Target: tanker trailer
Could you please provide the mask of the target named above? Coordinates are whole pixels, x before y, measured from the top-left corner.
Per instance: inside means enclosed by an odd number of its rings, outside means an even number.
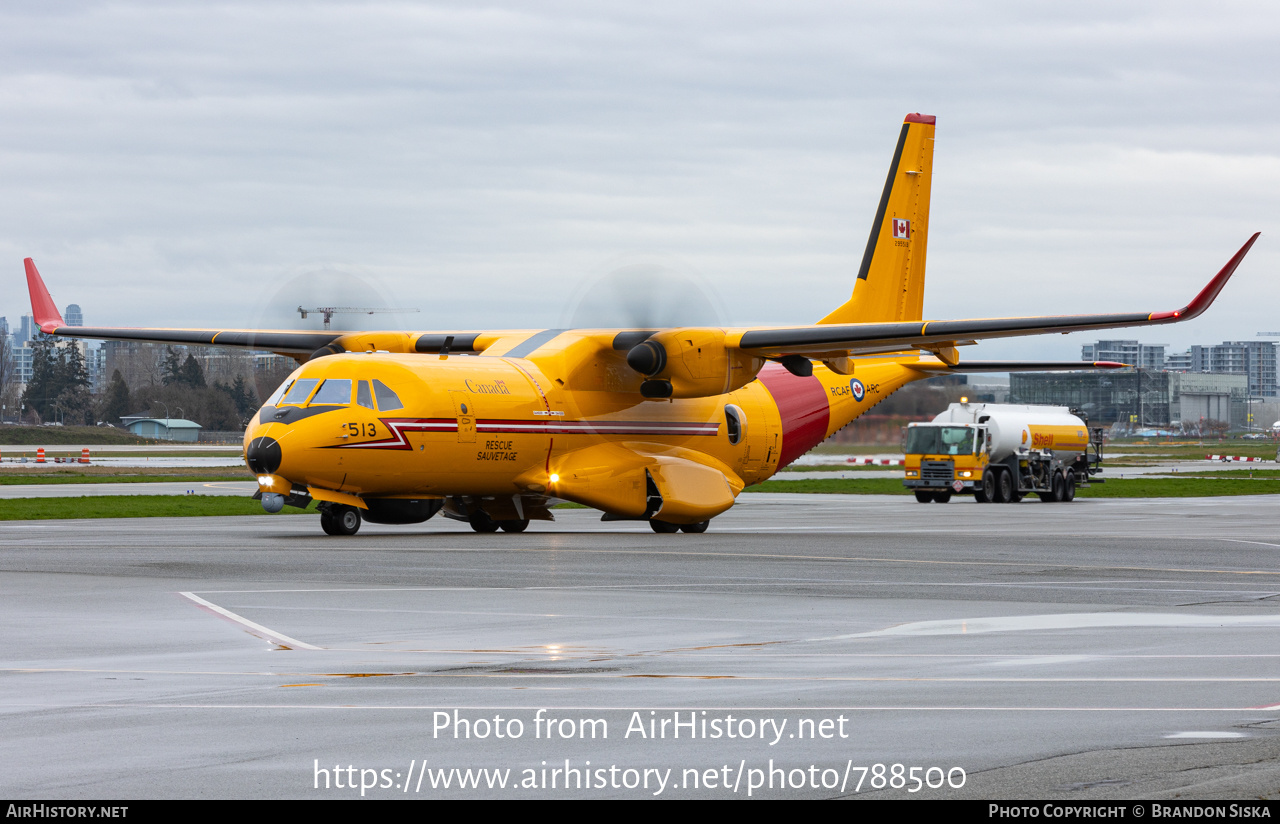
[[[953,494],[972,494],[978,502],[1017,502],[1024,496],[1035,493],[1045,502],[1073,501],[1077,486],[1086,486],[1102,470],[1102,429],[1090,429],[1085,418],[1066,407],[973,403],[963,400],[950,406],[930,422],[908,424],[904,438],[905,485],[914,491],[917,501],[946,503]]]

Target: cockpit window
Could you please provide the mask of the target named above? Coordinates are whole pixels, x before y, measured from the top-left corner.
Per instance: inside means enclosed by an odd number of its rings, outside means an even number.
[[[352,386],[352,381],[348,379],[326,379],[311,399],[310,405],[347,405],[351,404]]]
[[[371,392],[367,381],[361,380],[358,384],[356,399],[356,403],[361,406],[370,409],[374,409],[374,404]]]
[[[281,398],[289,387],[293,384],[293,379],[286,379],[265,402],[264,406],[273,406],[277,405]]]
[[[296,381],[288,390],[280,403],[282,405],[302,405],[315,387],[320,381],[316,379],[301,379]]]
[[[379,380],[375,379],[373,382],[374,392],[376,396],[379,411],[387,411],[403,408],[403,404],[398,397],[392,390]]]

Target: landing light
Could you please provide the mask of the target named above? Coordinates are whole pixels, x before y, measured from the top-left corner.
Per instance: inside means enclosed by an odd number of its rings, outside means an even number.
[[[272,477],[268,475],[260,475],[257,479],[260,486],[264,486],[269,487],[272,485]]]
[[[559,481],[559,474],[552,474],[549,476],[549,480],[551,483],[555,483]]]

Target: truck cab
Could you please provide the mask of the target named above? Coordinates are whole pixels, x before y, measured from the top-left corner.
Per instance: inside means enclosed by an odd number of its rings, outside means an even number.
[[[943,423],[909,424],[904,441],[905,467],[905,485],[913,490],[918,501],[944,503],[949,501],[952,494],[973,494],[975,486],[980,483],[990,459],[986,425]]]

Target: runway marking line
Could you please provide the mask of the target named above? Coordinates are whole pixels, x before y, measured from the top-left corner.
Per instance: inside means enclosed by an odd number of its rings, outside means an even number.
[[[269,642],[293,649],[322,650],[323,648],[309,644],[276,632],[202,598],[191,592],[184,591],[177,593],[192,601],[197,607],[240,626],[252,634]]]
[[[1019,706],[918,706],[908,705],[743,707],[739,706],[712,707],[704,705],[693,707],[577,706],[548,705],[544,703],[529,705],[389,705],[249,703],[239,704],[209,704],[132,702],[124,703],[102,702],[64,703],[10,702],[0,706],[57,709],[83,708],[236,710],[255,709],[280,710],[286,709],[356,711],[382,710],[419,712],[433,710],[488,711],[520,711],[533,712],[539,709],[554,711],[630,712],[648,709],[663,711],[754,712],[788,713],[794,715],[819,712],[1022,712],[1176,713],[1229,713],[1252,712],[1275,707],[1078,707],[1067,706],[1047,707]]]
[[[432,550],[438,552],[483,553],[536,553],[635,555],[705,558],[737,558],[803,561],[826,561],[939,565],[943,566],[1060,568],[1074,570],[1144,572],[1191,573],[1229,575],[1280,576],[1280,570],[1239,570],[1196,568],[1178,568],[1071,564],[1050,560],[1039,562],[957,561],[948,561],[868,556],[839,556],[728,552],[704,552],[645,549],[613,549],[550,547],[495,547],[475,548],[449,547]],[[1183,538],[1183,540],[1212,540],[1225,541],[1233,539],[1213,538]]]

